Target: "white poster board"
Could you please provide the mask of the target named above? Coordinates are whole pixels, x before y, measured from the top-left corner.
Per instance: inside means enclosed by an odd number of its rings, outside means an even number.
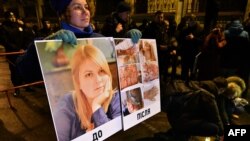
[[[120,38],[115,39],[109,37],[105,38],[99,38],[77,39],[77,45],[73,46],[58,40],[44,40],[35,42],[40,64],[52,114],[54,124],[58,140],[104,140],[122,129],[126,130],[134,126],[160,112],[160,96],[159,73],[158,61],[156,45],[156,41],[152,39],[142,39],[136,44],[132,44],[131,39],[124,39]]]
[[[74,46],[54,40],[47,41],[49,40],[36,41],[35,43],[43,76],[51,110],[54,124],[58,140],[103,140],[114,134],[122,129],[121,106],[118,82],[117,65],[115,55],[113,38],[92,38],[90,39],[77,39],[77,45]],[[91,48],[86,46],[91,46]]]
[[[157,54],[156,41],[152,39],[141,39],[138,44],[132,44],[131,39],[115,39],[115,47],[117,59],[119,79],[119,82],[121,94],[122,109],[123,113],[122,115],[123,119],[123,129],[126,130],[139,123],[147,119],[160,112],[161,109],[160,104],[160,93],[159,74],[158,59]]]

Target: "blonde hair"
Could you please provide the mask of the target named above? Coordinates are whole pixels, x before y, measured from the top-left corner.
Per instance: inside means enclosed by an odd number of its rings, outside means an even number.
[[[241,77],[235,76],[229,76],[231,77],[227,77],[226,79],[228,83],[228,89],[233,93],[235,97],[241,97],[242,93],[246,90],[246,86],[245,82]]]
[[[245,91],[246,90],[246,86],[245,82],[241,77],[235,76],[229,76],[231,77],[227,77],[226,79],[228,83],[234,82],[235,83],[239,86],[242,91]]]
[[[231,93],[233,96],[233,98],[241,97],[242,92],[242,88],[241,90],[240,86],[233,82],[229,82],[231,83],[228,83],[228,88]]]
[[[83,46],[79,46],[76,50],[71,60],[71,65],[73,82],[75,91],[73,94],[73,99],[75,108],[81,124],[81,128],[86,130],[89,131],[93,129],[94,127],[93,123],[91,123],[91,117],[93,112],[90,104],[89,104],[85,95],[80,89],[80,81],[79,77],[80,69],[81,64],[83,64],[84,60],[90,59],[91,60],[101,67],[110,78],[111,83],[112,84],[112,76],[109,67],[108,63],[103,53],[96,47],[92,45],[87,45]],[[113,95],[113,91],[110,91],[110,95],[108,99],[109,100],[106,100],[102,106],[106,113],[109,105]],[[111,85],[109,90],[112,90],[112,85]]]

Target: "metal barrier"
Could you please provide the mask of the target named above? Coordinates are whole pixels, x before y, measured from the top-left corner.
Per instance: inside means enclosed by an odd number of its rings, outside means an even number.
[[[0,93],[3,93],[1,92],[5,93],[6,97],[7,95],[8,103],[11,109],[15,108],[12,106],[10,98],[8,93],[9,91],[21,88],[25,88],[26,87],[40,84],[44,84],[44,81],[37,81],[35,82],[29,83],[17,86],[11,87],[12,88],[7,88],[0,90]],[[26,53],[23,51],[19,51],[21,52],[14,52],[0,53],[0,56],[15,55],[20,55]]]
[[[25,53],[25,51],[20,51],[18,52],[9,52],[5,53],[7,52],[3,53],[0,53],[0,56],[15,55],[20,55]]]
[[[11,88],[3,89],[5,90],[0,90],[0,92],[2,92],[6,94],[10,108],[13,108],[13,106],[12,106],[10,98],[8,94],[9,91],[17,89],[26,87],[35,85],[42,84],[45,82],[43,81],[38,81],[36,82],[30,83],[17,86]]]

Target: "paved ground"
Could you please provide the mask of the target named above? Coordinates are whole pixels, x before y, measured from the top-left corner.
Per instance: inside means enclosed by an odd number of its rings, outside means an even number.
[[[14,108],[12,109],[9,107],[7,99],[5,95],[1,94],[0,99],[0,141],[12,141],[16,140],[35,141],[56,140],[54,129],[48,102],[44,89],[36,88],[36,92],[27,92],[23,90],[21,91],[22,95],[18,98],[14,97],[10,93],[11,102]]]

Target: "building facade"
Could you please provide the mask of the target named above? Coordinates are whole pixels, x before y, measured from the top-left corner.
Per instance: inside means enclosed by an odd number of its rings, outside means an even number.
[[[132,14],[134,19],[140,22],[143,18],[148,17],[157,11],[161,10],[166,13],[174,16],[177,23],[180,21],[181,17],[192,14],[195,14],[199,17],[196,19],[201,21],[204,16],[206,2],[210,0],[124,0],[131,4],[132,10]],[[3,18],[3,13],[8,10],[11,10],[17,14],[18,16],[39,24],[41,19],[44,17],[54,19],[56,19],[56,15],[50,5],[49,0],[0,0],[0,23]],[[233,16],[242,18],[242,20],[247,18],[248,14],[250,11],[250,0],[241,0],[240,2],[236,0],[217,0],[220,4],[220,13],[219,11],[220,20],[224,21]],[[118,2],[123,0],[89,0],[90,7],[95,7],[92,9],[92,13],[95,20],[103,21],[105,16],[109,14],[115,10],[115,6]]]

